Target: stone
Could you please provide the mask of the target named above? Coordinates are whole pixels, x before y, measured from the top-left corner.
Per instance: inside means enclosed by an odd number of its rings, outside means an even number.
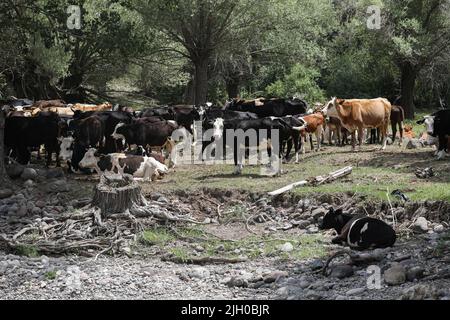
[[[49,179],[53,179],[64,178],[65,176],[64,172],[62,168],[55,168],[47,170],[46,174],[46,178]]]
[[[365,292],[366,290],[366,288],[360,287],[362,288],[357,288],[351,289],[346,292],[346,295],[349,296],[359,295]]]
[[[307,232],[310,234],[314,234],[318,232],[319,232],[319,230],[317,226],[312,226],[308,228]]]
[[[443,233],[445,230],[444,226],[442,224],[438,224],[433,228],[434,232],[439,233]]]
[[[293,220],[292,225],[296,226],[301,229],[303,229],[307,228],[310,224],[310,222],[306,220],[297,220],[299,221],[294,221]]]
[[[35,202],[36,207],[38,207],[42,209],[43,208],[46,206],[46,202],[41,200],[39,200]]]
[[[317,259],[313,261],[312,261],[310,265],[311,270],[314,271],[321,269],[324,267],[324,262],[321,260]]]
[[[293,245],[291,243],[287,242],[285,243],[279,247],[279,250],[283,252],[292,252],[294,249]]]
[[[417,266],[410,268],[406,273],[406,277],[408,281],[412,282],[417,279],[420,279],[424,277],[424,268],[423,268],[419,266]]]
[[[276,295],[277,295],[279,299],[287,299],[287,298],[289,294],[289,288],[287,287],[281,287],[276,291]]]
[[[271,283],[276,282],[282,278],[288,276],[288,273],[284,271],[274,271],[263,277],[264,282],[267,283]]]
[[[13,194],[13,190],[9,189],[0,189],[0,199],[3,199],[11,197]]]
[[[412,287],[405,289],[402,293],[401,300],[418,300],[433,299],[437,298],[436,289],[429,285],[419,284]]]
[[[13,164],[6,167],[6,171],[9,177],[10,177],[13,179],[19,178],[22,174],[25,168],[23,165],[17,164]]]
[[[332,268],[330,276],[334,278],[343,279],[352,276],[354,273],[352,266],[348,265],[337,265]]]
[[[42,209],[38,207],[34,207],[31,211],[31,214],[34,215],[40,215],[42,213]]]
[[[24,180],[36,180],[38,176],[38,174],[36,170],[32,168],[25,168],[23,171],[22,175],[21,173],[21,178]]]
[[[23,185],[23,186],[27,188],[29,187],[33,187],[35,184],[33,180],[29,179],[30,180],[26,180]]]
[[[233,277],[225,283],[229,287],[240,287],[244,288],[248,287],[248,280],[243,277]]]
[[[42,188],[47,192],[50,193],[69,192],[69,187],[66,180],[54,180],[49,182]]]
[[[162,196],[158,198],[157,201],[163,203],[168,204],[169,202],[169,201],[166,197]]]
[[[395,265],[391,267],[384,272],[384,282],[389,285],[392,286],[400,285],[406,282],[406,273],[405,269],[402,265],[398,264],[395,264]]]
[[[414,223],[413,225],[413,229],[418,232],[423,232],[423,233],[428,231],[429,227],[428,228],[428,223],[427,219],[423,217],[419,217]]]
[[[311,213],[312,217],[317,221],[328,213],[328,210],[323,207],[318,207],[320,208],[314,209]]]
[[[211,275],[210,274],[209,270],[203,267],[198,267],[193,269],[189,272],[189,276],[192,278],[202,279],[207,278]]]

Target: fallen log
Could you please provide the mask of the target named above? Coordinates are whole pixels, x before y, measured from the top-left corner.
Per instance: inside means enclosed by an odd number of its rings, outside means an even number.
[[[245,258],[236,258],[214,257],[191,257],[187,258],[179,257],[171,255],[166,255],[161,258],[162,261],[167,262],[171,262],[179,264],[194,264],[198,265],[213,264],[230,264],[241,263],[249,260]]]
[[[288,185],[284,187],[268,193],[271,196],[276,196],[287,192],[297,187],[308,185],[318,186],[335,180],[346,176],[352,173],[353,167],[349,166],[336,171],[332,172],[325,176],[320,176],[314,177],[309,179],[296,182]]]

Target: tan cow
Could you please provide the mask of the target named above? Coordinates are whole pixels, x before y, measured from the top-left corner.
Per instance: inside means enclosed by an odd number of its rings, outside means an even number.
[[[95,111],[111,111],[112,109],[112,104],[107,102],[104,103],[99,105],[82,104],[78,103],[71,106],[71,108],[75,111],[77,110],[82,112]]]
[[[338,116],[341,121],[343,126],[352,133],[352,149],[355,150],[355,131],[358,131],[359,146],[361,147],[364,140],[365,128],[380,128],[383,141],[382,146],[382,150],[386,149],[388,133],[388,129],[390,122],[390,116],[392,107],[389,101],[383,98],[371,99],[349,99],[349,100],[333,98],[325,107],[324,112],[329,116]]]

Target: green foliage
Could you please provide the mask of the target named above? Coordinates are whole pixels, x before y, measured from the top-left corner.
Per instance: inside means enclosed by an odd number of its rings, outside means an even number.
[[[15,248],[16,253],[19,255],[21,255],[29,257],[37,257],[39,256],[39,252],[36,247],[35,247],[31,245],[20,245]]]
[[[324,101],[325,99],[323,90],[318,86],[317,81],[320,76],[320,72],[311,68],[308,68],[300,64],[295,64],[292,68],[289,74],[285,75],[283,79],[275,81],[275,82],[267,87],[266,91],[269,96],[282,97],[295,96],[300,97],[312,102],[320,101]]]
[[[45,273],[45,277],[49,280],[53,280],[56,279],[57,275],[57,272],[55,271],[49,271]]]

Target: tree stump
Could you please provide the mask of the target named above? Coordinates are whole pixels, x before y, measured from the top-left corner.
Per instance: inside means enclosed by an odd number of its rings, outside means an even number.
[[[113,175],[101,175],[99,184],[94,189],[94,196],[91,204],[96,207],[98,207],[101,211],[102,216],[105,216],[109,214],[117,214],[124,213],[132,208],[144,206],[146,202],[141,192],[141,188],[131,175],[119,175],[115,174]]]

